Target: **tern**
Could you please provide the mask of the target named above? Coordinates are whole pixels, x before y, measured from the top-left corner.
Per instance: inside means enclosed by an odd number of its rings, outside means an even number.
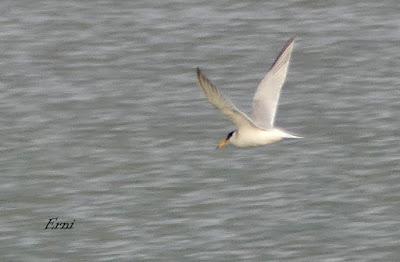
[[[218,109],[229,119],[235,124],[236,130],[229,132],[227,136],[219,142],[217,148],[222,149],[229,144],[242,148],[260,146],[277,142],[285,138],[303,138],[287,132],[280,128],[274,126],[274,122],[281,90],[285,81],[294,44],[294,38],[290,38],[287,42],[258,86],[253,99],[253,107],[252,118],[248,117],[245,113],[241,112],[234,104],[224,97],[220,91],[204,74],[198,67],[197,70],[198,85],[203,91],[211,104]]]

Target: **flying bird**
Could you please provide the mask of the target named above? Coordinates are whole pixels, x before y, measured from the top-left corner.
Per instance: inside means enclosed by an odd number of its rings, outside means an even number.
[[[259,84],[253,99],[253,107],[252,118],[248,117],[245,113],[241,112],[235,105],[223,96],[221,92],[204,74],[198,67],[197,72],[198,84],[205,94],[211,104],[218,109],[229,119],[235,124],[236,130],[229,132],[227,136],[219,142],[217,148],[222,149],[230,143],[238,147],[252,147],[265,145],[280,141],[285,138],[302,138],[289,133],[280,128],[274,126],[274,122],[281,90],[285,81],[294,44],[294,38],[290,38],[287,42],[274,62],[269,70]]]

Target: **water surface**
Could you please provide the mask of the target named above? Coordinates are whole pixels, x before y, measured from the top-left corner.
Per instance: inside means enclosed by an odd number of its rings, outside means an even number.
[[[6,261],[127,261],[400,261],[400,168],[399,129],[400,7],[397,1],[364,1],[356,3],[345,1],[220,1],[213,3],[205,1],[25,1],[0,2],[0,108],[1,112],[0,255]],[[252,96],[258,83],[287,39],[297,36],[287,82],[283,89],[276,123],[306,138],[301,140],[287,141],[256,149],[215,151],[216,142],[234,128],[232,124],[210,106],[196,85],[195,68],[199,65],[214,83],[244,111],[249,113]],[[43,230],[50,217],[76,221],[73,230],[55,231]]]

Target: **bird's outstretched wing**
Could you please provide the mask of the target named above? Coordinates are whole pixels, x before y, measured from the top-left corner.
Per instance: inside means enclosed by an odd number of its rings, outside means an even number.
[[[198,67],[197,69],[197,76],[199,85],[207,97],[209,102],[218,109],[236,125],[238,129],[240,128],[255,127],[254,123],[251,120],[248,116],[236,108],[233,103],[223,97],[222,93],[220,92],[218,88],[213,85],[202,72]]]
[[[281,90],[286,78],[291,55],[294,44],[294,38],[291,38],[286,44],[265,76],[259,84],[253,99],[253,108],[252,119],[256,125],[264,129],[268,129],[273,127]]]

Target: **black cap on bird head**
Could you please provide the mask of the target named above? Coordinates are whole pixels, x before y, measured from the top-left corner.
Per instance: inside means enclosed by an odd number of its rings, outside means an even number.
[[[222,149],[227,146],[230,142],[230,139],[233,135],[235,131],[230,131],[232,132],[229,132],[227,136],[219,142],[217,147],[218,149]]]

